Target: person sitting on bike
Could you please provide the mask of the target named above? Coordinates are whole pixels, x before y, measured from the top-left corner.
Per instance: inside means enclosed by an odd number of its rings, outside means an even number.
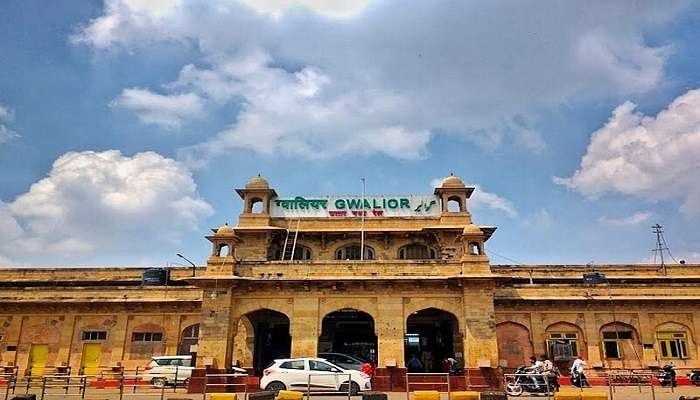
[[[530,377],[533,383],[533,387],[536,392],[540,389],[540,380],[538,379],[543,370],[544,366],[543,362],[537,360],[535,356],[530,356],[530,367],[526,368],[527,374],[531,375]]]
[[[548,359],[547,355],[542,354],[539,360],[543,363],[542,373],[548,386],[553,389],[558,388],[558,375],[555,371],[555,368],[551,360]]]

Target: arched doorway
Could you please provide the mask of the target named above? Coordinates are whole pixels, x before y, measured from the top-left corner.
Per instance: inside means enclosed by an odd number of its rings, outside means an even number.
[[[377,357],[377,337],[375,333],[374,320],[370,314],[356,309],[345,308],[327,314],[323,319],[321,333],[318,343],[318,353],[339,353],[353,356],[376,365]]]
[[[457,318],[450,312],[434,308],[427,308],[413,313],[407,318],[404,342],[404,354],[406,363],[414,355],[420,359],[425,372],[442,372],[442,365],[444,359],[451,358],[460,359],[462,346],[459,334],[459,326]]]
[[[518,323],[508,321],[500,323],[496,326],[496,332],[499,356],[499,363],[504,367],[510,369],[514,369],[522,365],[529,365],[529,358],[534,355],[533,345],[530,337],[530,333],[527,327]]]
[[[196,345],[198,344],[199,330],[200,324],[193,324],[183,329],[181,336],[180,342],[178,346],[178,355],[191,355],[192,357],[191,365],[193,366],[196,365]]]
[[[261,375],[263,369],[267,367],[274,360],[280,358],[286,358],[290,357],[291,349],[290,322],[288,317],[282,313],[268,309],[261,309],[245,314],[244,318],[248,319],[253,329],[254,342],[253,349],[253,368],[257,376]]]

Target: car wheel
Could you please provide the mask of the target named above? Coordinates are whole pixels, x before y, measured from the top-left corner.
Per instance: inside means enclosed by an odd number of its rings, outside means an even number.
[[[273,381],[268,384],[265,389],[266,391],[270,391],[275,392],[275,394],[282,390],[286,390],[286,385],[283,383],[279,381]]]
[[[155,387],[160,388],[164,387],[167,383],[167,378],[157,377],[151,380],[151,385]]]
[[[189,386],[190,378],[186,378],[182,383],[182,384],[184,387],[188,387]]]
[[[350,394],[354,396],[355,395],[359,394],[360,390],[360,385],[355,382],[354,381],[350,383]],[[341,392],[347,393],[348,391],[348,386],[347,382],[342,384],[341,383],[339,390]]]

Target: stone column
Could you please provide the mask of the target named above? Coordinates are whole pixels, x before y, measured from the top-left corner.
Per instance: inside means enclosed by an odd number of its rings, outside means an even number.
[[[57,355],[56,360],[56,366],[60,366],[62,363],[66,363],[66,365],[70,365],[70,361],[71,349],[73,345],[73,342],[79,342],[75,344],[80,346],[80,338],[75,339],[73,336],[81,334],[75,332],[76,321],[80,319],[73,314],[70,314],[65,316],[65,318],[60,328],[60,335]],[[77,365],[71,365],[77,374],[81,360],[77,360]]]
[[[494,304],[494,283],[490,281],[480,281],[478,282],[465,282],[463,289],[464,303],[463,301],[465,328],[464,342],[465,356],[465,366],[469,368],[489,367],[498,367],[498,350],[495,326],[496,326]]]
[[[125,308],[124,312],[116,315],[116,325],[109,331],[107,345],[111,350],[110,365],[113,366],[120,362],[123,364],[125,353],[127,329],[127,325],[129,315],[127,310]]]
[[[584,330],[587,349],[588,360],[587,361],[589,367],[595,367],[602,366],[600,347],[601,340],[600,340],[596,323],[595,313],[590,311],[584,312]]]
[[[233,345],[232,322],[231,318],[232,310],[232,288],[223,288],[204,287],[203,292],[201,312],[200,334],[200,338],[198,342],[197,367],[202,368],[210,365],[216,368],[226,368],[230,366],[231,350]]]
[[[532,312],[531,315],[531,336],[533,343],[533,351],[535,356],[538,357],[543,354],[547,354],[546,343],[545,327],[543,323],[543,319],[544,315],[538,312]]]
[[[404,368],[405,357],[404,352],[404,338],[406,321],[404,319],[403,302],[403,298],[399,297],[387,297],[378,299],[377,308],[377,318],[375,321],[375,331],[378,341],[378,367],[384,368],[390,360],[395,361],[395,367]]]
[[[294,298],[292,315],[290,317],[290,333],[292,340],[291,357],[304,357],[315,356],[317,353],[319,330],[319,302],[318,298],[298,298]]]

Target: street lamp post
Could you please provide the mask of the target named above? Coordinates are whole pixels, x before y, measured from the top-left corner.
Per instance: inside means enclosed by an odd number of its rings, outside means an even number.
[[[196,275],[196,266],[192,261],[188,259],[180,253],[176,253],[177,256],[188,262],[188,263],[192,265],[192,277],[195,277]]]

